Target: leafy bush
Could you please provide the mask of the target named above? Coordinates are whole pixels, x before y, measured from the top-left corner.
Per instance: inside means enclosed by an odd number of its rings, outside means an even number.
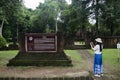
[[[4,46],[6,46],[7,43],[4,37],[0,36],[0,48]]]

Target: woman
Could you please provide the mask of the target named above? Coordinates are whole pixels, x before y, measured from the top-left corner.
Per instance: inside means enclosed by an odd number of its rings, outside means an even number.
[[[98,77],[103,76],[103,71],[102,58],[102,51],[103,47],[101,38],[97,38],[96,40],[95,38],[96,43],[95,47],[92,41],[91,44],[90,42],[91,47],[94,51],[94,76]]]

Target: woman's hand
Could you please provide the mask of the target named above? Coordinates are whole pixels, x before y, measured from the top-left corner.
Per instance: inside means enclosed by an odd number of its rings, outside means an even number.
[[[94,47],[94,43],[92,42],[90,42],[91,49],[92,48]]]
[[[90,45],[93,45],[93,42],[90,42]]]

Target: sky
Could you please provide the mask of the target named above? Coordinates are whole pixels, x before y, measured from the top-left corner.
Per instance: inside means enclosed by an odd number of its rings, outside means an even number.
[[[43,0],[24,0],[24,5],[28,8],[30,8],[34,10],[39,4],[40,2],[43,3],[45,1]],[[68,3],[68,4],[72,3],[70,1],[72,0],[66,0]]]

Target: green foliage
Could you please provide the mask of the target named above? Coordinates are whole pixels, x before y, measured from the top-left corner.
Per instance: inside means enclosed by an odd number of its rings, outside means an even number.
[[[44,3],[40,3],[38,7],[34,10],[25,8],[25,7],[23,4],[23,0],[10,0],[4,1],[6,0],[1,0],[0,3],[0,25],[3,20],[5,21],[3,27],[4,25],[2,32],[3,30],[3,37],[4,35],[6,39],[8,42],[10,38],[12,41],[12,42],[16,43],[18,34],[18,32],[31,32],[40,33],[51,32],[55,32],[56,25],[58,27],[58,31],[62,31],[66,38],[72,40],[68,37],[72,36],[72,39],[74,39],[76,35],[76,32],[80,31],[80,34],[85,36],[89,29],[93,37],[97,33],[99,33],[99,36],[111,36],[109,35],[116,36],[116,35],[119,36],[120,34],[120,9],[119,11],[120,5],[119,6],[120,2],[119,0],[110,0],[112,1],[106,0],[72,0],[72,4],[68,5],[65,0],[45,0],[45,2]],[[89,20],[90,18],[96,20],[96,24],[91,25],[89,22]],[[57,20],[58,16],[59,13],[59,20]]]
[[[22,8],[22,0],[10,0],[4,1],[6,0],[1,0],[0,3],[0,15],[1,13],[0,17],[0,21],[4,19],[5,21],[4,25],[2,26],[4,26],[2,32],[3,30],[3,37],[5,35],[6,40],[7,39],[12,38],[12,40],[15,44],[16,43],[16,39],[18,31],[19,30],[17,30],[19,25],[20,25],[22,20],[21,15],[22,11],[21,6]],[[6,34],[9,33],[11,34]],[[1,22],[0,24],[1,26]]]
[[[115,36],[115,35],[119,35],[120,33],[119,34],[120,30],[119,32],[120,28],[119,26],[120,26],[119,22],[120,24],[120,9],[119,11],[120,5],[118,4],[120,4],[119,0],[111,1],[106,0],[104,8],[104,11],[102,15],[102,20],[101,21],[103,25],[104,26],[110,31],[107,33],[110,33],[110,35]]]
[[[44,33],[47,31],[48,32],[52,32],[50,31],[55,32],[55,28],[56,26],[58,13],[62,13],[61,12],[64,8],[65,2],[64,4],[64,0],[45,0],[45,3],[40,3],[36,10],[34,12],[32,18],[32,25],[31,30],[32,28],[31,32]]]
[[[4,37],[0,36],[0,48],[6,45],[7,43]]]
[[[82,37],[84,37],[87,30],[89,25],[88,19],[89,15],[87,14],[89,14],[89,10],[86,6],[89,4],[89,0],[86,1],[82,0],[72,0],[72,4],[67,6],[63,11],[61,15],[61,20],[62,18],[63,23],[61,23],[61,26],[64,26],[61,28],[59,28],[63,33],[65,35],[66,43],[65,45],[73,45],[73,42],[76,36],[76,34],[79,30],[81,32],[80,36],[81,35],[83,34],[84,36]]]
[[[72,61],[73,66],[76,67],[80,67],[80,64],[83,60],[81,56],[80,55],[77,50],[64,50],[67,56],[70,57],[70,58]],[[83,63],[82,67],[84,65]]]
[[[91,2],[91,6],[89,6],[90,18],[94,18],[92,19],[96,20],[96,22],[94,26],[95,26],[95,29],[93,29],[93,34],[94,32],[100,36],[114,36],[119,35],[120,30],[119,25],[120,27],[119,23],[120,19],[119,15],[120,11],[119,9],[120,7],[119,3],[120,4],[119,0],[114,0],[116,1],[110,0],[112,1],[106,0],[90,0]]]

